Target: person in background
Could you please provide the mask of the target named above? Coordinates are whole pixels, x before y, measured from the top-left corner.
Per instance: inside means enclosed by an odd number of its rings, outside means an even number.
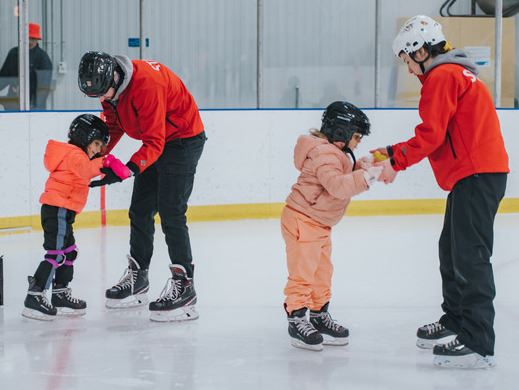
[[[35,23],[29,23],[29,73],[30,107],[31,110],[45,110],[48,96],[50,92],[53,65],[47,53],[40,47],[38,43],[42,38],[40,25]],[[1,100],[5,110],[19,110],[19,82],[18,47],[14,47],[9,52],[0,71],[0,91],[8,86],[7,96]]]
[[[323,350],[323,344],[334,345],[348,345],[349,330],[333,320],[328,310],[330,301],[333,266],[331,260],[331,230],[342,218],[352,197],[367,190],[375,182],[382,171],[382,167],[370,166],[365,157],[357,163],[353,151],[361,141],[362,137],[370,134],[370,123],[366,115],[353,104],[343,101],[336,101],[329,105],[323,114],[321,130],[312,129],[309,135],[299,136],[294,151],[294,163],[300,174],[289,195],[282,213],[281,222],[282,234],[286,244],[288,279],[284,292],[286,297],[284,307],[288,317],[288,331],[291,343],[295,347],[318,351]],[[307,316],[307,310],[310,309],[309,320]]]
[[[504,196],[509,169],[508,160],[497,114],[489,90],[478,77],[478,68],[462,50],[453,49],[447,41],[439,23],[427,16],[418,15],[405,22],[393,44],[394,54],[407,65],[410,74],[417,76],[422,84],[419,111],[422,122],[415,129],[415,135],[409,140],[375,150],[389,158],[379,164],[385,168],[380,177],[386,183],[392,182],[398,173],[428,157],[439,186],[448,193],[443,229],[439,241],[439,256],[443,298],[442,309],[444,314],[438,321],[420,327],[417,332],[417,346],[421,348],[433,348],[434,364],[444,367],[485,368],[495,366],[494,353],[495,335],[493,325],[495,313],[493,303],[495,288],[492,266],[490,260],[493,251],[494,221],[500,202]],[[385,253],[390,257],[391,253],[388,248]]]
[[[82,114],[75,118],[70,125],[67,143],[49,140],[45,151],[44,160],[45,166],[50,173],[40,200],[41,204],[41,221],[44,233],[44,247],[46,254],[44,260],[40,262],[34,275],[28,277],[29,287],[25,300],[22,315],[28,318],[43,320],[54,320],[57,314],[77,316],[85,314],[87,302],[73,297],[69,285],[73,278],[75,261],[78,254],[73,231],[73,225],[75,218],[85,206],[89,190],[88,186],[92,178],[100,175],[103,169],[109,168],[122,178],[130,176],[130,170],[111,154],[99,159],[99,157],[109,138],[107,125],[99,118],[90,114]],[[52,295],[51,302],[47,301],[46,292],[52,284]]]
[[[197,298],[193,280],[194,268],[189,234],[186,219],[187,203],[192,192],[197,165],[202,153],[206,139],[204,128],[195,100],[180,78],[164,65],[153,60],[131,60],[125,56],[114,56],[101,52],[87,52],[80,60],[78,75],[79,89],[88,96],[98,98],[103,108],[111,136],[107,149],[109,153],[124,134],[142,141],[142,145],[131,157],[127,164],[135,178],[129,212],[130,222],[130,252],[127,271],[118,283],[106,291],[106,306],[111,309],[143,305],[148,302],[147,293],[149,288],[148,271],[152,257],[155,228],[155,214],[159,214],[169,254],[171,276],[159,298],[149,304],[150,319],[157,321],[173,321],[192,320],[199,317],[195,306]],[[91,187],[121,182],[120,177],[108,171],[104,179],[92,182]]]

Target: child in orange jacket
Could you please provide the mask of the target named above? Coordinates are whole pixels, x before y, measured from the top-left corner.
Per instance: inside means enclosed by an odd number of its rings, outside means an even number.
[[[293,346],[317,351],[322,350],[322,343],[332,345],[347,345],[349,330],[334,321],[327,310],[331,294],[331,283],[333,268],[331,261],[331,227],[339,222],[343,216],[351,197],[367,190],[381,173],[382,167],[370,166],[365,159],[357,165],[353,152],[363,137],[370,134],[370,122],[362,111],[350,103],[338,101],[329,105],[323,115],[321,130],[311,130],[311,134],[299,137],[294,152],[295,167],[301,172],[288,197],[281,218],[281,228],[286,247],[288,269],[289,277],[284,291],[286,296],[284,307],[288,317],[289,326],[288,330]],[[310,309],[310,320],[307,319],[307,309]]]
[[[44,158],[45,166],[50,173],[40,200],[42,204],[41,213],[41,221],[44,233],[44,248],[47,252],[44,259],[39,265],[34,276],[28,276],[29,288],[24,304],[23,316],[34,319],[45,320],[53,320],[57,314],[80,315],[85,314],[86,302],[71,296],[71,290],[68,286],[73,277],[73,263],[77,256],[77,252],[73,232],[73,225],[76,215],[80,213],[86,204],[90,180],[99,175],[109,168],[123,179],[130,176],[130,170],[111,154],[99,159],[103,147],[108,143],[109,133],[106,124],[96,116],[89,114],[83,114],[74,119],[70,126],[67,143],[50,140],[47,145]],[[45,290],[49,288],[51,281],[53,285],[51,304],[46,298]]]

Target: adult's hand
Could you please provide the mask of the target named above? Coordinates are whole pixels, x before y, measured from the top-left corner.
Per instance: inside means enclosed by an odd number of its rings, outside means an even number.
[[[381,154],[387,158],[391,157],[390,156],[387,147],[381,147],[374,149],[368,151],[372,154],[375,154],[373,153],[377,152]]]
[[[382,181],[386,184],[392,183],[395,180],[397,173],[392,166],[390,159],[383,160],[385,161],[375,163],[374,166],[379,167],[383,167],[382,173],[380,175],[378,179],[378,181]]]

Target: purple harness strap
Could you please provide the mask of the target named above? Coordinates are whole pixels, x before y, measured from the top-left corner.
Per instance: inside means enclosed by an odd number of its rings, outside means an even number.
[[[52,255],[63,256],[76,250],[77,246],[74,244],[64,249],[58,250],[47,250],[47,255]],[[64,264],[70,266],[74,265],[73,264],[74,260],[65,260],[64,262],[60,263],[55,259],[46,257],[45,260],[52,264],[53,268],[58,268],[62,265]]]
[[[67,254],[72,252],[76,250],[77,248],[77,246],[75,244],[69,247],[64,249],[64,254]],[[64,264],[70,266],[72,266],[74,262],[75,259],[65,259]]]
[[[56,259],[49,258],[45,258],[46,261],[50,263],[54,267],[52,268],[57,268],[61,266],[62,265],[55,260]]]
[[[77,249],[77,246],[74,244],[70,246],[64,249],[63,248],[63,253],[66,254],[71,252]]]
[[[50,255],[62,255],[64,254],[64,250],[47,250],[47,254]]]

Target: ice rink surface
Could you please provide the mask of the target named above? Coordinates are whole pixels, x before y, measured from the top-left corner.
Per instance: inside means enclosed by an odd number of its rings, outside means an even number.
[[[196,266],[195,277],[200,319],[185,323],[152,323],[146,308],[139,310],[115,311],[104,308],[104,290],[117,282],[125,269],[129,235],[129,227],[76,230],[76,239],[80,251],[72,284],[74,295],[88,301],[87,315],[81,318],[61,319],[49,323],[25,319],[20,316],[27,287],[27,275],[32,274],[43,255],[41,232],[0,236],[0,253],[5,254],[5,306],[0,309],[0,390],[145,389],[356,389],[435,389],[517,389],[519,357],[519,214],[499,214],[496,219],[493,263],[497,290],[496,305],[496,368],[488,370],[463,370],[435,368],[432,364],[432,353],[415,347],[415,333],[418,326],[437,320],[440,315],[441,289],[437,255],[437,242],[442,224],[442,216],[372,217],[346,217],[333,231],[334,286],[330,310],[334,318],[350,328],[350,345],[343,347],[327,347],[321,352],[298,350],[289,345],[286,318],[282,308],[286,269],[283,243],[277,220],[192,223],[190,229]],[[169,276],[167,251],[158,225],[155,250],[150,270],[150,299],[157,298]]]

